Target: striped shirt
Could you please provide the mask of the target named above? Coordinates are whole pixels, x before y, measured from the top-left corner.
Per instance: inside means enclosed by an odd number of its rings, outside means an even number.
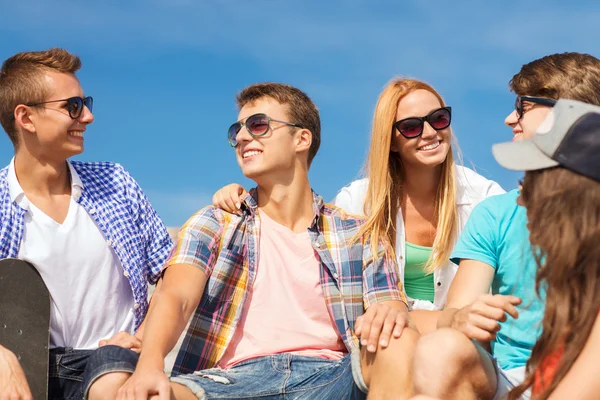
[[[110,247],[114,250],[130,283],[134,298],[135,330],[142,323],[148,308],[147,292],[149,283],[155,283],[159,278],[165,262],[174,246],[163,223],[136,182],[121,165],[107,162],[84,162],[72,161],[71,165],[77,173],[83,186],[81,193],[76,200],[88,213],[100,229]],[[11,199],[7,178],[9,167],[0,170],[0,258],[17,258],[23,237],[26,210]],[[57,273],[60,273],[60,266],[57,266]]]
[[[189,219],[180,231],[176,247],[167,265],[188,264],[198,267],[208,278],[200,303],[193,316],[173,368],[172,375],[186,374],[213,367],[218,364],[233,336],[240,318],[249,290],[252,286],[256,275],[259,253],[260,223],[255,189],[244,200],[242,216],[227,213],[214,207],[203,208]],[[314,219],[308,229],[312,244],[321,267],[320,276],[321,285],[329,313],[348,351],[358,348],[358,340],[353,331],[356,320],[371,304],[388,301],[406,301],[405,295],[398,286],[397,267],[387,244],[381,243],[378,247],[378,254],[373,256],[369,240],[353,241],[365,219],[346,214],[342,209],[325,203],[319,195],[313,194]]]

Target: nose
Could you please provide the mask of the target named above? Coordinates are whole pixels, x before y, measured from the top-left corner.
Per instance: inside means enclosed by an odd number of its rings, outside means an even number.
[[[434,137],[437,135],[437,131],[428,123],[430,122],[425,121],[423,126],[423,130],[422,137],[425,138],[429,138]]]
[[[79,119],[81,123],[90,124],[94,121],[94,116],[90,109],[88,107],[84,105],[84,107]]]
[[[239,131],[236,136],[236,140],[238,144],[241,143],[245,143],[249,142],[254,138],[250,134],[246,126],[244,125]]]
[[[512,127],[512,126],[516,125],[519,121],[519,119],[516,110],[513,110],[505,119],[504,121],[505,125]]]

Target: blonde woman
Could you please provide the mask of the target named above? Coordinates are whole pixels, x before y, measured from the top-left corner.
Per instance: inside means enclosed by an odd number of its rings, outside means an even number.
[[[453,136],[450,125],[452,112],[438,92],[427,83],[415,79],[397,78],[389,83],[380,96],[375,110],[370,148],[365,168],[367,177],[355,181],[340,190],[333,203],[349,213],[366,215],[368,220],[360,233],[371,235],[373,241],[386,236],[393,245],[403,286],[410,299],[411,316],[423,334],[435,329],[436,316],[422,310],[439,310],[444,307],[449,287],[458,267],[449,260],[454,244],[474,206],[488,196],[505,193],[500,186],[467,168],[455,165],[452,149]],[[240,185],[231,184],[214,193],[213,204],[231,212],[236,211],[246,191]]]

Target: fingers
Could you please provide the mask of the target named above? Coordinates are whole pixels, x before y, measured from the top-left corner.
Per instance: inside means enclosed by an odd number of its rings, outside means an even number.
[[[513,296],[493,295],[494,296],[487,295],[481,300],[489,306],[494,307],[501,310],[507,313],[514,318],[518,318],[518,312],[515,306],[521,304],[521,299],[517,297]]]
[[[126,332],[120,332],[109,339],[101,340],[99,343],[99,347],[107,345],[113,345],[125,348],[130,349],[139,353],[142,344],[141,340],[137,337]]]
[[[391,337],[399,338],[408,322],[408,317],[407,312],[403,313],[399,310],[388,305],[382,304],[370,306],[363,315],[358,318],[355,327],[355,333],[360,339],[361,345],[366,347],[368,352],[376,352],[378,346],[385,348],[390,344]]]
[[[241,214],[241,204],[242,200],[247,194],[246,190],[240,185],[235,183],[226,186],[218,190],[213,196],[213,206],[220,208],[225,211],[232,213]]]
[[[375,316],[372,320],[368,335],[365,333],[364,337],[367,337],[367,351],[372,352],[376,352],[379,339],[387,321],[387,315],[380,310]],[[386,340],[386,347],[389,340],[389,333]],[[390,334],[393,326],[389,327]]]

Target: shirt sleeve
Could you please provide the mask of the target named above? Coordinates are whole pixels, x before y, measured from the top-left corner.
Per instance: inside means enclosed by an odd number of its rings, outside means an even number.
[[[488,184],[485,197],[488,197],[498,195],[505,194],[506,192],[497,182],[490,180],[488,180]]]
[[[131,195],[127,197],[133,200],[132,208],[134,211],[136,224],[141,236],[144,240],[145,258],[148,276],[148,280],[151,284],[155,284],[165,266],[165,263],[173,247],[173,242],[168,233],[166,227],[149,201],[142,189],[129,173],[123,169],[126,178],[127,189]]]
[[[483,262],[495,269],[497,268],[497,251],[498,245],[496,223],[497,217],[494,212],[494,204],[493,197],[483,201],[477,205],[471,213],[452,253],[451,260],[457,264],[463,259],[468,259]]]
[[[363,298],[365,310],[374,303],[390,301],[401,301],[407,303],[406,297],[398,278],[398,267],[395,259],[390,250],[390,245],[386,242],[380,241],[377,254],[374,258],[372,255],[370,241],[365,241],[363,253],[365,256],[363,274]]]
[[[332,202],[334,205],[342,209],[348,214],[365,215],[364,206],[366,195],[366,186],[360,181],[356,181],[340,190]]]
[[[188,264],[199,268],[206,276],[210,276],[214,267],[219,251],[223,229],[223,225],[218,217],[221,212],[214,207],[210,206],[202,209],[192,216],[179,231],[177,243],[167,263],[167,267],[176,264]]]

